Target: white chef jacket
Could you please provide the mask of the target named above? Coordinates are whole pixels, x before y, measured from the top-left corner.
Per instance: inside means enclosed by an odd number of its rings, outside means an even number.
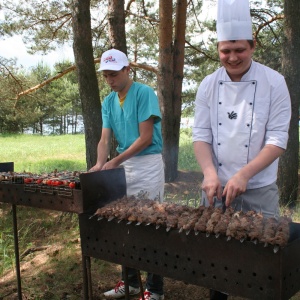
[[[255,157],[266,144],[271,144],[286,149],[288,138],[288,132],[291,114],[291,101],[284,77],[277,72],[259,63],[252,61],[251,66],[247,73],[242,77],[241,82],[232,82],[223,66],[203,80],[198,89],[195,104],[195,116],[193,130],[193,142],[201,141],[212,144],[213,160],[223,187],[235,173]],[[247,190],[266,186],[275,182],[277,178],[278,158],[269,166],[251,178],[248,183]]]

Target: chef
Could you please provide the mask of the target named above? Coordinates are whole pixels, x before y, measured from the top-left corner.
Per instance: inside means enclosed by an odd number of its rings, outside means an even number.
[[[217,29],[217,49],[222,66],[203,80],[198,89],[195,102],[195,117],[193,129],[193,142],[195,155],[203,173],[204,177],[202,184],[202,202],[206,205],[220,206],[222,197],[226,206],[232,205],[236,209],[246,211],[251,209],[262,212],[266,217],[279,216],[279,204],[278,188],[276,184],[279,157],[283,154],[287,146],[291,109],[290,97],[284,77],[277,72],[257,62],[252,59],[256,44],[252,37],[252,25],[248,0],[218,0]]]
[[[200,166],[204,176],[202,184],[202,204],[220,206],[223,201],[225,206],[232,206],[237,210],[255,210],[263,213],[264,217],[279,216],[279,201],[278,188],[276,184],[279,157],[283,154],[287,146],[291,109],[290,97],[284,77],[277,72],[257,62],[252,59],[256,44],[252,37],[252,25],[248,0],[218,0],[217,31],[217,49],[222,66],[203,80],[198,89],[195,102],[195,116],[193,130],[193,141],[195,156]],[[227,299],[227,295],[221,292],[210,290],[210,299]]]

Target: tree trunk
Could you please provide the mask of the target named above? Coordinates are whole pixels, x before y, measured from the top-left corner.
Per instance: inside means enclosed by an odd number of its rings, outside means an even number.
[[[174,181],[178,174],[178,159],[179,151],[180,129],[181,114],[182,100],[182,86],[183,78],[184,58],[185,40],[186,22],[187,4],[187,0],[178,0],[176,10],[175,37],[174,43],[173,62],[173,76],[174,80],[173,103],[173,141],[171,141],[173,145],[172,149],[176,149],[176,156],[173,157],[174,161],[173,164],[171,161],[167,166],[166,171],[169,175],[169,181]]]
[[[178,148],[173,144],[174,138],[174,133],[173,126],[174,128],[173,105],[173,71],[172,38],[172,34],[173,30],[172,25],[172,0],[159,0],[159,17],[160,21],[159,26],[159,58],[157,78],[158,84],[157,91],[162,113],[162,130],[164,145],[163,154],[165,166],[165,178],[166,182],[172,181],[173,177],[177,175],[177,166]]]
[[[181,95],[183,75],[184,49],[185,39],[186,18],[187,0],[178,0],[177,5],[176,14],[174,52],[172,46],[173,40],[172,31],[173,33],[172,20],[172,0],[159,0],[159,7],[160,20],[159,27],[159,55],[158,78],[158,95],[162,111],[162,129],[164,144],[163,154],[165,166],[165,178],[166,182],[171,182],[175,180],[178,174],[179,135],[180,131],[181,105]]]
[[[123,52],[127,55],[126,36],[125,23],[124,0],[108,0],[108,13],[109,35],[109,39],[111,44],[111,48],[117,49]],[[118,144],[115,138],[114,133],[112,136],[112,140],[110,154],[110,158],[115,158],[118,154],[116,150]]]
[[[300,44],[300,24],[299,20],[300,2],[299,0],[288,0],[284,1],[285,23],[285,38],[286,40],[283,44],[283,73],[285,76],[291,97],[292,110],[292,114],[289,132],[289,137],[288,146],[286,151],[280,160],[279,167],[278,185],[280,192],[280,200],[281,204],[287,204],[292,207],[296,204],[298,192],[298,172],[299,142],[299,106],[300,92],[299,88],[300,68],[300,58],[299,54]]]
[[[108,3],[108,14],[109,34],[109,38],[111,45],[111,47],[119,50],[123,52],[127,55],[126,38],[125,21],[124,0],[109,0]]]
[[[95,68],[94,61],[92,43],[91,25],[90,6],[90,0],[73,0],[71,6],[73,10],[72,13],[72,23],[74,39],[73,42],[73,48],[78,77],[79,91],[81,100],[84,125],[86,148],[86,154],[87,170],[96,163],[97,157],[97,146],[100,138],[102,127],[101,107],[99,95],[99,90]],[[96,123],[99,126],[95,126]]]

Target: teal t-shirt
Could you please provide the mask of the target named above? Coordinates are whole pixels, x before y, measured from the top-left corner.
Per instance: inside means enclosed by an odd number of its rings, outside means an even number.
[[[111,92],[104,100],[102,107],[102,114],[103,128],[111,128],[118,143],[117,151],[120,153],[124,152],[139,136],[139,123],[144,122],[152,116],[154,117],[154,124],[152,144],[137,155],[157,154],[162,152],[161,114],[158,99],[152,88],[141,83],[133,82],[127,94],[123,105],[121,108],[117,92]]]

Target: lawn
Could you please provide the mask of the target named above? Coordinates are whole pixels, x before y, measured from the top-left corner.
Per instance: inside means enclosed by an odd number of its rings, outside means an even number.
[[[86,171],[85,138],[83,134],[72,135],[43,136],[35,135],[0,135],[0,143],[1,147],[0,158],[0,162],[14,162],[15,172],[30,172],[39,173],[50,172],[57,168],[60,171],[66,170],[73,171]],[[179,155],[179,169],[183,170],[194,171],[199,170],[199,168],[193,154],[191,131],[190,129],[185,129],[181,131]]]

